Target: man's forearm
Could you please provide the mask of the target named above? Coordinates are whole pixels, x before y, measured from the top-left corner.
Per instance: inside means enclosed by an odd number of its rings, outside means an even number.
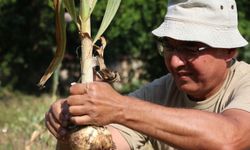
[[[198,110],[186,109],[170,108],[158,105],[153,104],[139,100],[129,97],[124,97],[126,102],[130,106],[125,108],[123,114],[119,119],[119,123],[146,134],[161,140],[171,145],[177,146],[184,149],[221,149],[225,142],[230,141],[230,139],[236,129],[236,126],[224,116],[219,114],[211,113]]]

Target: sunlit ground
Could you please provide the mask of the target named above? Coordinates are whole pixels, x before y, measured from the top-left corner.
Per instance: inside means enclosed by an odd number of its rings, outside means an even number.
[[[48,110],[50,103],[52,103],[51,99],[48,95],[44,95],[39,97],[35,96],[31,96],[15,92],[3,91],[0,96],[0,150],[54,150],[56,141],[54,137],[50,134],[49,134],[44,125],[44,121],[43,120],[45,112]]]

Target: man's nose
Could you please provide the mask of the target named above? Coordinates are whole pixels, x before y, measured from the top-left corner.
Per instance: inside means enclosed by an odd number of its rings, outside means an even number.
[[[186,64],[186,60],[181,56],[181,54],[174,52],[170,57],[169,59],[171,60],[169,60],[172,67],[177,68],[181,66],[184,66]]]

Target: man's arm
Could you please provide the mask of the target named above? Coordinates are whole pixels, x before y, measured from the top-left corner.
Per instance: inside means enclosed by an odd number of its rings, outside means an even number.
[[[124,109],[122,114],[119,118],[118,123],[122,124],[133,129],[141,132],[161,140],[167,143],[172,146],[184,149],[214,149],[250,149],[250,144],[249,140],[250,138],[250,113],[245,111],[235,109],[231,109],[227,110],[220,114],[213,113],[197,110],[190,109],[186,109],[170,108],[153,104],[135,99],[136,98],[126,97],[121,101],[127,101],[126,103],[131,104]]]
[[[74,124],[81,125],[91,124],[98,125],[106,125],[112,123],[121,124],[135,130],[163,141],[168,144],[178,148],[187,149],[245,149],[250,148],[250,141],[249,143],[250,135],[250,113],[245,111],[234,109],[227,110],[220,114],[212,113],[198,110],[173,108],[158,105],[147,102],[131,97],[121,95],[112,89],[108,84],[95,82],[88,85],[84,84],[76,84],[70,88],[71,95],[67,100],[69,107],[69,113],[71,116],[71,120]]]
[[[107,125],[113,123],[121,124],[135,130],[163,141],[168,144],[181,149],[235,149],[250,149],[250,140],[250,113],[242,110],[232,109],[227,110],[220,114],[213,113],[197,110],[172,108],[158,105],[147,102],[131,97],[121,95],[111,88],[113,87],[105,83],[95,82],[88,85],[84,84],[78,84],[74,85],[70,88],[71,96],[67,98],[66,102],[68,106],[68,114],[69,112],[71,122],[77,125]],[[47,125],[51,132],[56,136],[60,128],[57,124],[53,125],[53,128],[49,128],[50,124],[54,124],[53,120],[60,124],[59,118],[57,115],[56,119],[47,119]],[[54,112],[55,109],[49,112]]]

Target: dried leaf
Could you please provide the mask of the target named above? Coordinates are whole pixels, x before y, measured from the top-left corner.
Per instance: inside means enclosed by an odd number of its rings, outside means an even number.
[[[51,76],[57,67],[58,67],[62,60],[63,59],[66,45],[66,25],[64,17],[64,6],[62,0],[54,0],[54,4],[56,17],[56,37],[57,47],[55,55],[52,61],[47,69],[45,73],[40,80],[38,84],[38,86],[43,87],[46,82]]]

